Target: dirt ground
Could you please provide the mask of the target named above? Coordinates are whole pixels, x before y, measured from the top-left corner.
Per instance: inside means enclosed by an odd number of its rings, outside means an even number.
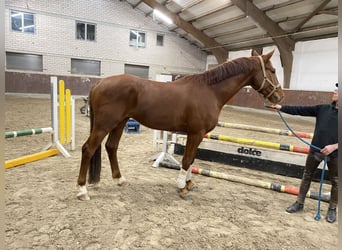
[[[332,250],[337,248],[338,223],[331,224],[324,221],[328,205],[325,201],[321,203],[321,221],[313,220],[317,210],[317,200],[306,199],[304,212],[293,214],[286,213],[285,208],[297,199],[294,195],[274,191],[199,175],[193,175],[193,180],[198,186],[198,190],[192,193],[192,199],[187,201],[180,199],[177,193],[176,186],[177,171],[164,168],[153,168],[151,158],[157,153],[153,149],[153,130],[142,126],[140,134],[124,134],[119,148],[119,161],[121,165],[121,171],[130,183],[128,187],[119,187],[111,178],[109,163],[106,154],[103,154],[103,167],[100,186],[87,188],[92,200],[84,202],[75,199],[78,192],[76,185],[81,154],[81,147],[89,132],[89,118],[78,112],[84,101],[78,99],[76,103],[76,151],[70,151],[71,157],[56,156],[6,170],[5,175],[5,183],[6,249],[175,249],[239,249],[243,250],[306,249]],[[50,100],[43,96],[6,96],[6,131],[51,126]],[[219,119],[226,122],[232,122],[277,128],[285,128],[277,114],[271,111],[225,107]],[[194,166],[238,176],[286,185],[297,186],[301,183],[299,179],[198,160],[195,160]],[[41,151],[50,141],[49,134],[6,139],[5,156],[6,160]],[[265,134],[257,134],[241,130],[225,129],[225,134],[240,137],[253,137],[260,139],[304,146],[295,138]],[[294,129],[309,132],[313,131],[314,120],[298,118],[288,116],[287,119]],[[312,183],[311,190],[318,191],[319,183]],[[324,184],[323,191],[329,191],[331,186]]]

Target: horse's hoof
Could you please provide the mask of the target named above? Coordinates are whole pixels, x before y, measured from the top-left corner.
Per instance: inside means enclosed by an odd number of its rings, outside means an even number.
[[[88,194],[86,193],[80,193],[77,195],[77,199],[82,200],[80,201],[85,201],[90,200],[90,198]]]
[[[191,200],[192,198],[190,194],[189,195],[189,190],[185,187],[186,188],[179,189],[179,190],[178,192],[180,197],[184,200]]]
[[[116,185],[123,187],[125,187],[129,185],[129,184],[124,176],[121,176],[118,180],[118,184]]]
[[[191,180],[190,180],[186,182],[186,189],[189,191],[197,191],[198,190],[198,186],[194,184]]]
[[[126,181],[116,184],[121,187],[125,187],[129,186],[129,182]]]

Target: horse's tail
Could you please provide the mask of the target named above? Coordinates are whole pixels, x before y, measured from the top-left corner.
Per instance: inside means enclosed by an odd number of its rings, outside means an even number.
[[[99,182],[100,180],[101,166],[101,144],[100,144],[93,155],[90,161],[89,173],[88,178],[88,183],[90,184],[94,184]],[[94,119],[92,103],[91,97],[92,91],[93,88],[92,88],[89,94],[88,100],[89,104],[89,113],[90,123],[90,132],[94,131],[93,130]],[[96,86],[95,84],[93,87]]]

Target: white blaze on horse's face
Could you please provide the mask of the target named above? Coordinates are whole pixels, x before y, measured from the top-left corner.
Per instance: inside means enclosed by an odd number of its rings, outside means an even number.
[[[255,79],[256,84],[255,89],[267,99],[271,102],[274,103],[278,103],[283,99],[284,95],[283,91],[282,91],[280,83],[279,83],[275,73],[276,73],[270,61],[269,62],[270,54],[266,55],[266,61],[267,62],[263,61],[265,60],[262,56],[258,56],[260,63],[262,71],[262,80],[257,80]]]

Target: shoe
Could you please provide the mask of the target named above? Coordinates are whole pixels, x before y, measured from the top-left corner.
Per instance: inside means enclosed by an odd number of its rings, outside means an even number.
[[[329,208],[326,216],[326,221],[330,223],[332,223],[336,221],[336,208],[332,209],[333,208]]]
[[[297,201],[290,206],[286,208],[286,212],[291,213],[293,213],[298,212],[303,210],[304,205],[299,203]]]

